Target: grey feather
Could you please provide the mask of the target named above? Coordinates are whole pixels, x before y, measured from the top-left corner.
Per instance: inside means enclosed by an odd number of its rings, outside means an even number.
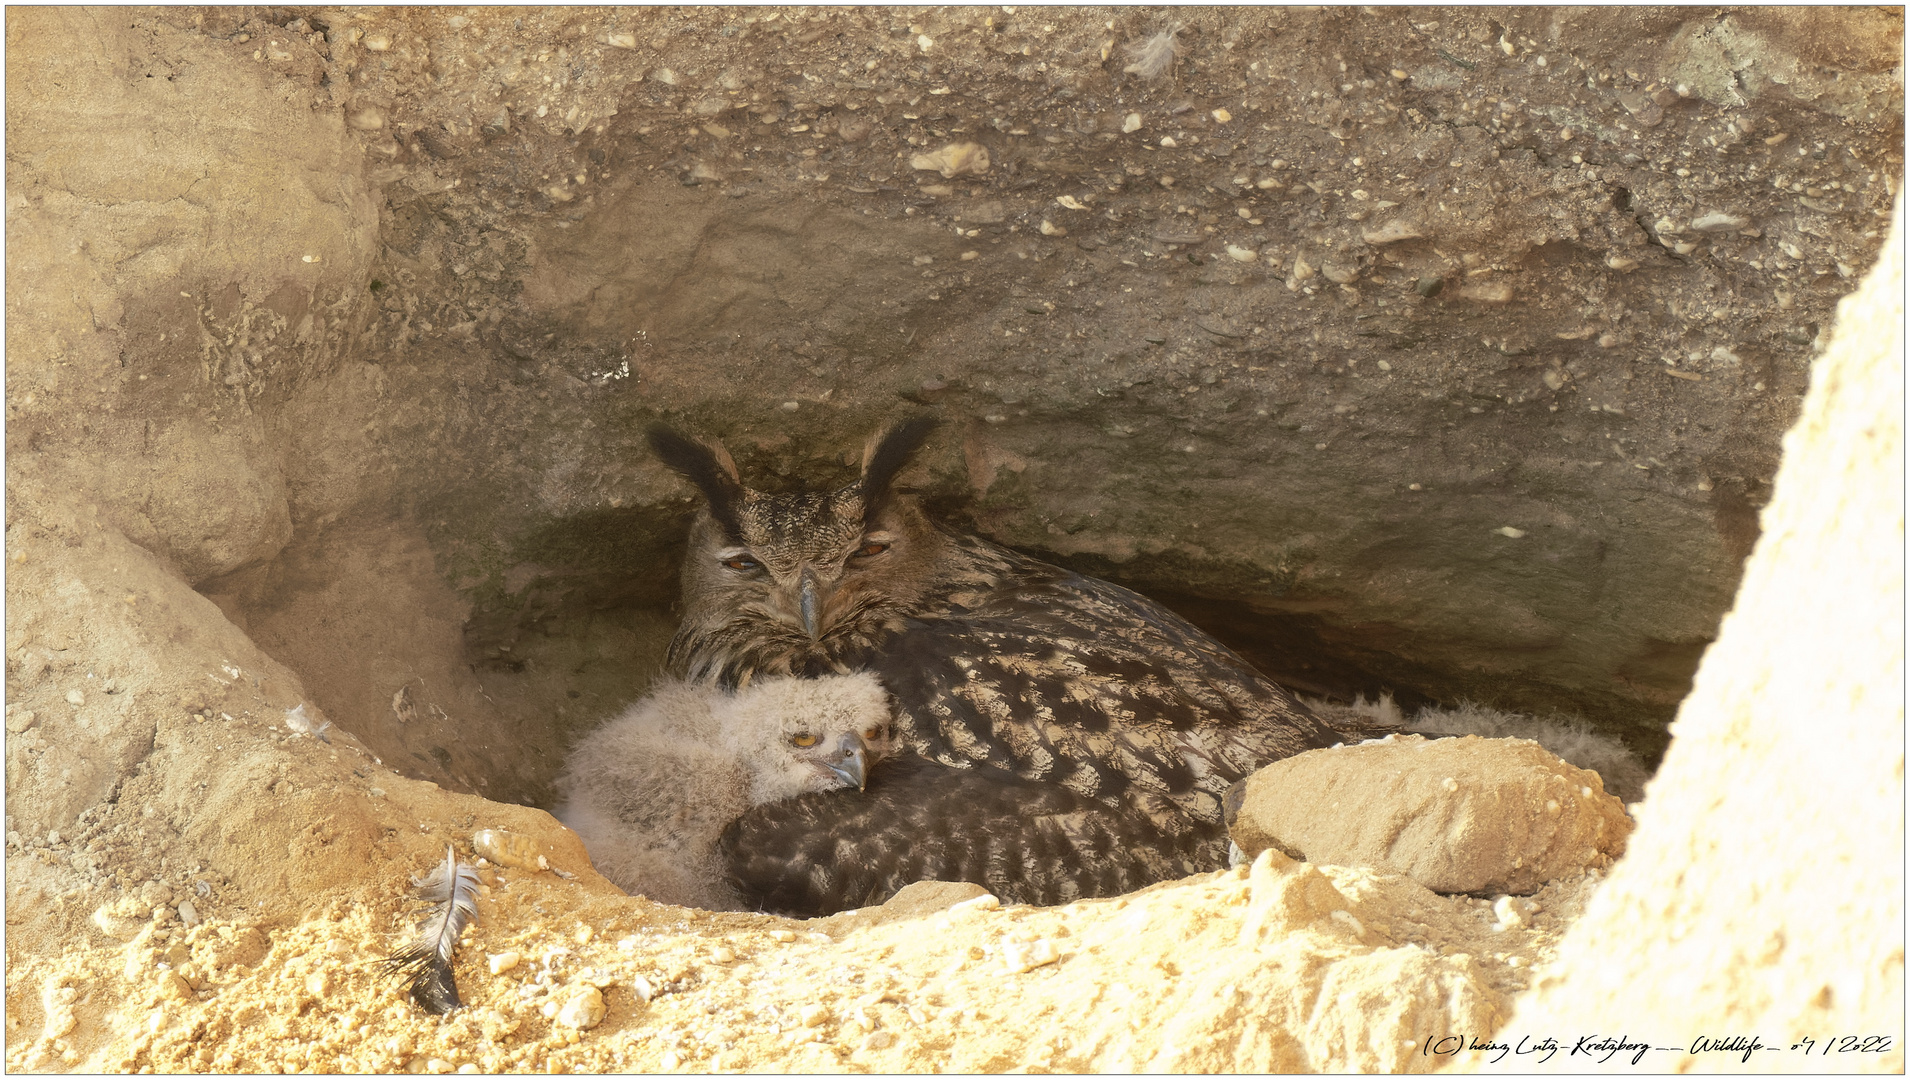
[[[477,919],[476,899],[479,880],[475,869],[457,859],[454,849],[447,845],[447,859],[422,878],[412,877],[416,899],[430,906],[415,941],[383,962],[389,973],[408,979],[408,992],[413,1001],[430,1013],[442,1015],[462,1006],[452,968],[455,948],[464,930]]]

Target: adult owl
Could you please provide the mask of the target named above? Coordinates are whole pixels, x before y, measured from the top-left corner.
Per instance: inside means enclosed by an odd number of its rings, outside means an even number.
[[[1221,799],[1229,785],[1266,763],[1339,740],[1290,693],[1264,678],[1236,654],[1158,604],[1121,587],[1037,560],[982,539],[938,528],[894,481],[936,423],[917,417],[888,426],[867,441],[858,479],[841,489],[780,494],[749,489],[723,446],[653,426],[648,441],[661,460],[695,484],[706,500],[694,523],[682,576],[684,617],[669,651],[669,665],[680,677],[736,688],[759,676],[871,671],[893,695],[898,749],[951,768],[985,767],[1029,781],[1058,785],[1173,836],[1191,828],[1208,837],[1223,836]]]

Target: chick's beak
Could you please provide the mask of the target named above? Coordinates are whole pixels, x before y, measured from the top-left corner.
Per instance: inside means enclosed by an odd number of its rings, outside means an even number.
[[[867,768],[867,757],[861,741],[855,734],[844,734],[839,738],[836,756],[823,761],[824,766],[846,783],[855,785],[859,791],[866,790]]]

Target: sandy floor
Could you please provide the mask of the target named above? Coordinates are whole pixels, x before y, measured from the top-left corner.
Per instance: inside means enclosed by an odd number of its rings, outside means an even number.
[[[1401,877],[1279,861],[1164,884],[1134,895],[1052,909],[996,908],[972,885],[920,885],[882,907],[806,922],[677,908],[617,894],[581,864],[548,871],[485,866],[480,918],[459,949],[456,972],[466,1008],[442,1019],[421,1013],[377,961],[403,943],[411,918],[401,879],[330,902],[300,921],[279,923],[230,914],[184,927],[177,900],[141,922],[133,898],[91,916],[95,932],[58,956],[29,956],[8,964],[8,1065],[11,1069],[137,1071],[1095,1071],[1140,1069],[1424,1070],[1440,1062],[1417,1051],[1427,1036],[1483,1030],[1504,1020],[1512,993],[1529,985],[1597,883],[1595,875],[1553,884],[1517,907],[1526,926],[1504,926],[1487,900],[1437,896]],[[603,1004],[602,1018],[583,1030],[565,1023],[591,1019],[593,995]],[[131,939],[107,943],[101,928]]]

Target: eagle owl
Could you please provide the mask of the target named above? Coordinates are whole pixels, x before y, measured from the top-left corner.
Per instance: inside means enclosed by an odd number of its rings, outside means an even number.
[[[580,835],[597,871],[627,891],[668,903],[718,910],[751,907],[726,882],[727,872],[716,845],[723,829],[751,807],[812,793],[865,786],[869,767],[890,753],[892,725],[888,696],[873,675],[862,673],[810,679],[767,676],[736,690],[663,679],[646,696],[590,734],[571,753],[558,783],[561,800],[555,815]]]
[[[1236,654],[1161,606],[1131,591],[935,525],[894,481],[935,424],[919,417],[891,425],[867,441],[858,480],[837,490],[776,494],[749,489],[724,447],[653,426],[649,442],[661,460],[695,484],[706,500],[693,526],[682,578],[684,618],[668,652],[672,671],[689,680],[742,688],[761,676],[870,671],[892,694],[898,749],[951,768],[984,768],[1061,788],[1174,836],[1189,828],[1210,838],[1224,836],[1221,800],[1229,785],[1269,762],[1339,740],[1291,694],[1265,679]]]

